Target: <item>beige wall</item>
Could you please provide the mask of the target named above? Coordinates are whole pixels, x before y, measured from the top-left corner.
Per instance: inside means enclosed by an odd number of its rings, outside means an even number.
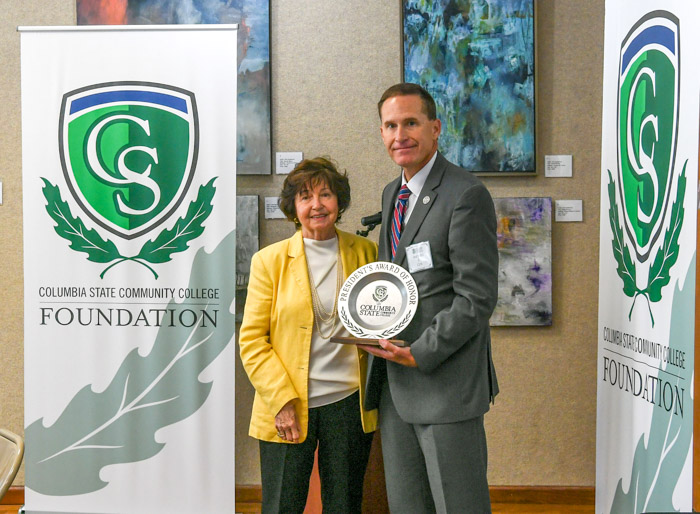
[[[538,177],[483,179],[493,196],[550,196],[554,199],[583,199],[585,222],[553,225],[553,327],[543,328],[494,328],[494,356],[502,391],[486,420],[490,452],[490,480],[493,485],[593,485],[595,469],[595,402],[600,143],[603,27],[604,1],[539,0],[537,19],[538,60],[537,79],[538,126],[537,131]],[[354,202],[344,217],[343,229],[350,231],[360,228],[359,218],[378,211],[381,188],[398,173],[386,154],[379,137],[376,103],[383,89],[400,80],[400,0],[330,2],[321,0],[296,2],[271,0],[271,25],[273,136],[273,151],[303,151],[306,156],[331,155],[350,175]],[[0,136],[0,173],[5,199],[0,209],[0,268],[3,277],[0,292],[0,392],[0,425],[21,432],[23,425],[21,167],[19,93],[19,37],[15,30],[18,25],[61,25],[75,23],[74,0],[0,0],[3,15],[0,48],[4,68],[0,88],[3,130]],[[236,483],[244,484],[260,483],[256,443],[246,436],[252,390],[238,363],[237,372]],[[573,154],[575,177],[568,179],[545,179],[540,171],[545,154]],[[238,194],[278,195],[282,179],[275,176],[239,176]],[[261,245],[266,245],[291,234],[292,226],[284,221],[261,221]],[[22,474],[15,483],[24,483]]]
[[[4,72],[0,75],[0,119],[3,125],[0,131],[0,180],[3,184],[3,202],[0,206],[0,385],[0,426],[23,434],[23,271],[21,143],[19,34],[16,30],[18,26],[75,24],[75,2],[71,0],[36,0],[26,1],[0,0],[0,64]],[[32,262],[40,263],[51,256],[32,256]],[[14,483],[24,484],[23,468]]]

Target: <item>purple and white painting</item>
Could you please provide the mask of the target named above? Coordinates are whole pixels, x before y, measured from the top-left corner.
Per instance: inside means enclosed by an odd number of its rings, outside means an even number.
[[[490,321],[491,326],[552,325],[552,282],[551,253],[552,205],[551,197],[517,197],[515,198],[495,198],[494,201],[498,223],[499,271],[498,288],[498,302]]]
[[[250,273],[250,268],[253,254],[259,250],[259,199],[257,195],[236,195],[236,298],[235,305],[237,322],[241,322],[247,294],[247,289]]]

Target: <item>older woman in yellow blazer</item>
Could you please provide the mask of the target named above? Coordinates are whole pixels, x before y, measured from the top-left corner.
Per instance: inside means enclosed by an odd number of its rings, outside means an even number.
[[[335,225],[350,202],[350,189],[347,177],[339,173],[332,162],[324,158],[303,160],[286,178],[280,198],[280,208],[299,230],[290,238],[266,247],[253,256],[246,304],[239,339],[242,362],[256,391],[249,434],[260,441],[260,451],[264,512],[303,512],[316,448],[318,446],[322,501],[325,512],[360,512],[363,479],[377,418],[376,410],[364,411],[363,406],[367,354],[353,346],[329,342],[331,337],[348,335],[337,316],[337,297],[342,283],[355,269],[376,259],[377,247],[373,242],[337,229]]]

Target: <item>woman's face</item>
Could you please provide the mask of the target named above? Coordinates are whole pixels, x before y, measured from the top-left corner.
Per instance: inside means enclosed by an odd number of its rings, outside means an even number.
[[[307,184],[297,195],[295,199],[296,215],[302,227],[302,237],[319,240],[325,240],[335,237],[335,223],[338,217],[339,208],[337,195],[332,192],[325,182],[318,182],[314,184]]]

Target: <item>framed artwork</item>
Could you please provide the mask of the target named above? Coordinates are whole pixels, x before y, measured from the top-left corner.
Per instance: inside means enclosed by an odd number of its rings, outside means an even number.
[[[188,1],[174,0],[76,0],[77,25],[113,24],[239,24],[238,38],[237,173],[246,175],[271,174],[272,168],[270,86],[270,60],[269,43],[270,37],[269,0],[192,0]]]
[[[236,202],[236,317],[237,322],[242,321],[243,308],[245,304],[252,255],[259,250],[259,200],[257,195],[236,195]]]
[[[449,0],[438,2],[426,2],[422,0],[402,0],[403,46],[403,80],[424,86],[435,99],[442,126],[440,149],[447,159],[479,175],[515,175],[534,174],[536,170],[535,137],[535,71],[534,0]]]
[[[499,272],[498,287],[498,302],[490,321],[491,326],[512,326],[535,325],[546,326],[552,324],[552,276],[551,255],[552,199],[547,197],[524,198],[495,198],[494,201],[498,223]]]

